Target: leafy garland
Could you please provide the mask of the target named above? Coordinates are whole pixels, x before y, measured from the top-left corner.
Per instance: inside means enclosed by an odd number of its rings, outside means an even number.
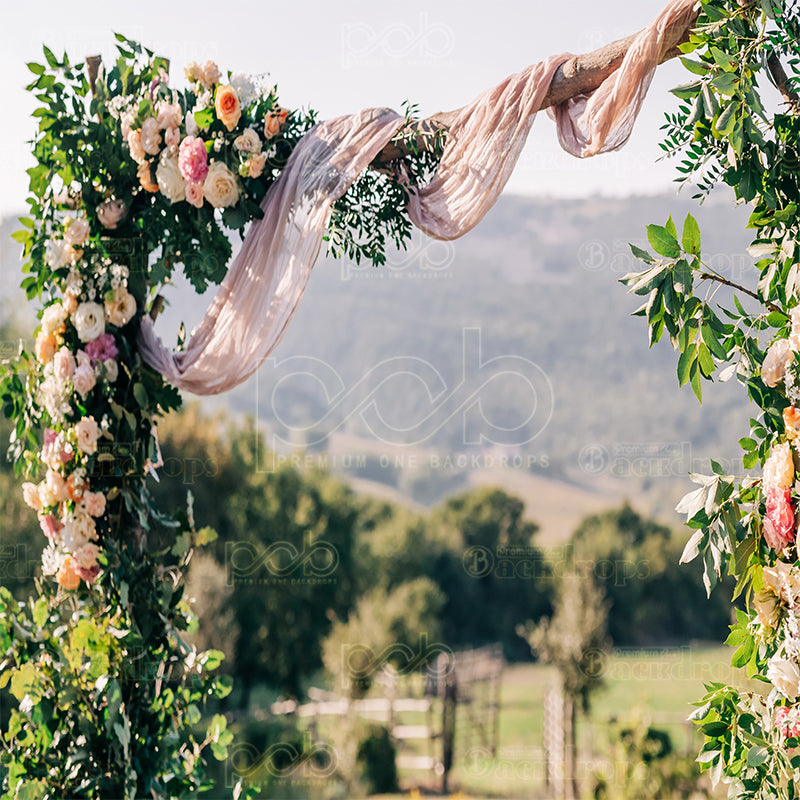
[[[37,164],[30,171],[30,212],[13,237],[24,246],[24,291],[43,302],[34,350],[0,366],[0,397],[6,417],[16,421],[10,451],[18,473],[29,479],[22,489],[48,540],[36,599],[22,605],[0,589],[0,688],[7,687],[20,703],[2,740],[6,798],[192,796],[204,788],[204,751],[224,760],[232,737],[219,713],[201,727],[201,704],[217,703],[231,691],[230,682],[211,676],[224,655],[216,651],[198,653],[181,638],[197,624],[183,595],[182,579],[194,551],[217,535],[195,526],[190,495],[185,511],[162,513],[151,501],[144,478],[161,464],[155,426],[161,415],[180,406],[180,394],[142,361],[135,346],[139,323],[179,264],[198,292],[223,279],[231,251],[230,235],[262,216],[260,202],[315,119],[314,112],[288,111],[279,106],[276,88],[241,73],[223,77],[214,62],[187,65],[188,89],[170,88],[167,61],[118,34],[118,58],[110,69],[58,58],[45,46],[46,64],[30,63],[39,129],[32,146]],[[382,263],[388,240],[404,248],[411,234],[404,208],[407,189],[388,175],[369,172],[336,204],[329,241],[333,251]],[[411,153],[401,171],[420,180],[435,166],[440,140],[432,153]]]
[[[670,217],[666,225],[648,225],[648,238],[654,254],[632,247],[648,269],[623,277],[631,291],[648,299],[638,312],[648,323],[651,345],[666,333],[679,353],[678,378],[702,398],[702,380],[737,378],[759,409],[747,437],[742,438],[744,476],[730,476],[713,460],[710,474],[691,477],[700,486],[677,505],[693,532],[681,561],[703,558],[705,583],[709,592],[726,571],[736,579],[734,598],[741,597],[747,610],[738,610],[727,643],[735,648],[732,665],[744,668],[751,683],[747,690],[714,682],[692,716],[706,738],[699,760],[715,782],[728,782],[730,798],[796,797],[800,791],[800,563],[797,539],[798,495],[796,490],[800,449],[800,108],[800,20],[797,3],[769,0],[756,3],[731,0],[704,0],[697,30],[684,49],[683,65],[694,75],[694,81],[673,91],[681,102],[677,112],[667,117],[665,152],[681,155],[678,183],[697,182],[700,199],[721,182],[732,188],[739,202],[753,203],[748,226],[755,231],[750,251],[756,264],[752,286],[715,271],[703,258],[699,226],[689,215],[680,234]],[[769,82],[781,89],[783,110],[770,115],[761,96]],[[733,290],[731,302],[717,303],[722,288]],[[746,310],[754,301],[759,311]],[[761,467],[760,475],[748,471]]]

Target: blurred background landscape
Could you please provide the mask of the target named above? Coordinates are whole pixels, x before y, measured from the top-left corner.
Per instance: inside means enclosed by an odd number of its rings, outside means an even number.
[[[723,642],[730,619],[730,586],[723,583],[707,601],[697,565],[677,565],[687,537],[673,506],[690,489],[689,472],[708,472],[709,456],[742,474],[735,442],[748,433],[749,408],[735,381],[707,386],[702,407],[675,376],[676,356],[667,340],[649,350],[644,322],[631,315],[640,303],[617,281],[638,268],[627,243],[646,246],[645,225],[692,214],[699,220],[706,262],[747,284],[752,269],[744,213],[724,195],[714,195],[701,207],[686,197],[667,195],[620,198],[553,199],[504,196],[477,229],[453,244],[415,237],[410,248],[378,268],[322,258],[283,341],[250,381],[220,398],[185,398],[185,410],[165,420],[159,431],[164,464],[151,488],[163,507],[180,506],[191,491],[197,523],[217,530],[219,539],[195,555],[188,590],[200,619],[193,643],[225,652],[222,670],[235,678],[235,690],[218,708],[233,722],[241,743],[218,769],[216,798],[242,776],[262,782],[264,797],[346,797],[369,793],[420,795],[446,790],[464,797],[544,797],[581,795],[614,798],[713,796],[694,763],[699,740],[686,719],[709,681],[735,680]],[[0,464],[0,564],[4,584],[22,601],[32,592],[44,539],[7,462]],[[21,291],[14,218],[0,222],[0,358],[10,358],[37,322]],[[214,291],[200,299],[178,279],[156,328],[171,345],[201,319]],[[564,689],[570,668],[578,678]]]

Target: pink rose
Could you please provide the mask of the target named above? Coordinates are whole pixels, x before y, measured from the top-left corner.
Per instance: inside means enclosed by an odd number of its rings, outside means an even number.
[[[166,145],[171,148],[178,146],[181,140],[181,134],[179,128],[175,126],[170,126],[165,131],[164,136]]]
[[[769,486],[766,493],[766,514],[763,521],[763,530],[765,539],[768,545],[778,552],[794,541],[795,516],[791,500],[791,491],[774,486]]]
[[[255,154],[251,157],[248,163],[248,167],[249,177],[258,178],[262,174],[266,161],[267,156],[264,152]]]
[[[102,492],[90,492],[88,491],[83,493],[83,502],[86,509],[87,513],[94,517],[100,517],[105,513],[106,503],[106,499]]]
[[[43,533],[51,540],[56,540],[63,526],[63,525],[54,515],[40,515],[38,518]]]
[[[183,116],[181,108],[179,103],[170,104],[170,103],[163,102],[158,106],[157,123],[159,129],[178,128],[181,124]]]
[[[128,211],[127,206],[124,201],[112,198],[109,198],[96,207],[96,211],[98,219],[103,226],[108,229],[116,229],[118,225],[125,217]]]
[[[94,370],[89,364],[83,364],[75,370],[73,377],[73,385],[80,396],[84,399],[94,387],[96,383],[96,378]]]
[[[157,121],[154,117],[149,117],[143,122],[141,130],[141,141],[142,147],[147,154],[152,155],[156,155],[160,152],[162,139]]]
[[[204,202],[203,183],[187,182],[185,186],[185,193],[187,202],[198,208],[202,207]]]
[[[99,429],[97,423],[93,417],[89,416],[82,419],[77,423],[74,430],[77,438],[77,444],[80,451],[88,455],[94,454],[97,449],[97,440],[99,433]]]
[[[87,570],[93,569],[97,564],[97,560],[100,550],[97,545],[90,543],[84,545],[73,554],[78,567]]]
[[[99,565],[95,564],[91,569],[87,569],[75,564],[74,569],[75,574],[80,578],[84,580],[87,584],[91,584],[97,577],[99,575],[100,569]]]
[[[75,370],[75,360],[73,354],[68,348],[64,346],[57,351],[54,357],[54,373],[62,382],[72,377]]]
[[[180,143],[178,164],[180,171],[187,183],[203,183],[208,173],[208,155],[203,141],[196,137],[188,136]]]

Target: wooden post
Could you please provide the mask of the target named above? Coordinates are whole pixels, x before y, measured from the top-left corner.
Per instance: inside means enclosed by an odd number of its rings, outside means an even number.
[[[442,729],[442,762],[443,766],[442,785],[442,794],[448,794],[448,784],[449,772],[453,764],[456,726],[457,686],[455,672],[451,671],[445,678],[444,683]]]

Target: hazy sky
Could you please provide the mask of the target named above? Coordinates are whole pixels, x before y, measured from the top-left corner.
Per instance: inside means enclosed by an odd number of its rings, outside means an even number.
[[[661,8],[666,0],[642,0],[638,2],[570,0],[555,4],[520,0],[498,0],[492,4],[461,0],[407,0],[391,4],[365,0],[250,2],[139,3],[31,0],[6,4],[2,14],[0,65],[5,84],[6,110],[0,132],[0,216],[22,210],[27,188],[26,168],[31,165],[27,142],[34,130],[30,114],[35,106],[22,87],[30,80],[25,62],[41,59],[42,41],[60,55],[65,49],[74,60],[98,52],[109,60],[113,53],[113,31],[122,32],[171,59],[174,79],[188,60],[215,59],[223,70],[269,73],[286,107],[312,106],[325,118],[371,106],[399,107],[405,98],[418,103],[423,114],[457,107],[508,75],[555,52],[584,52],[642,28]],[[671,162],[656,163],[663,113],[675,103],[667,89],[685,80],[686,73],[675,62],[660,67],[630,142],[623,151],[582,161],[562,153],[557,145],[553,123],[541,113],[507,190],[521,194],[585,195],[594,192],[617,194],[653,192],[667,188],[675,174]]]

